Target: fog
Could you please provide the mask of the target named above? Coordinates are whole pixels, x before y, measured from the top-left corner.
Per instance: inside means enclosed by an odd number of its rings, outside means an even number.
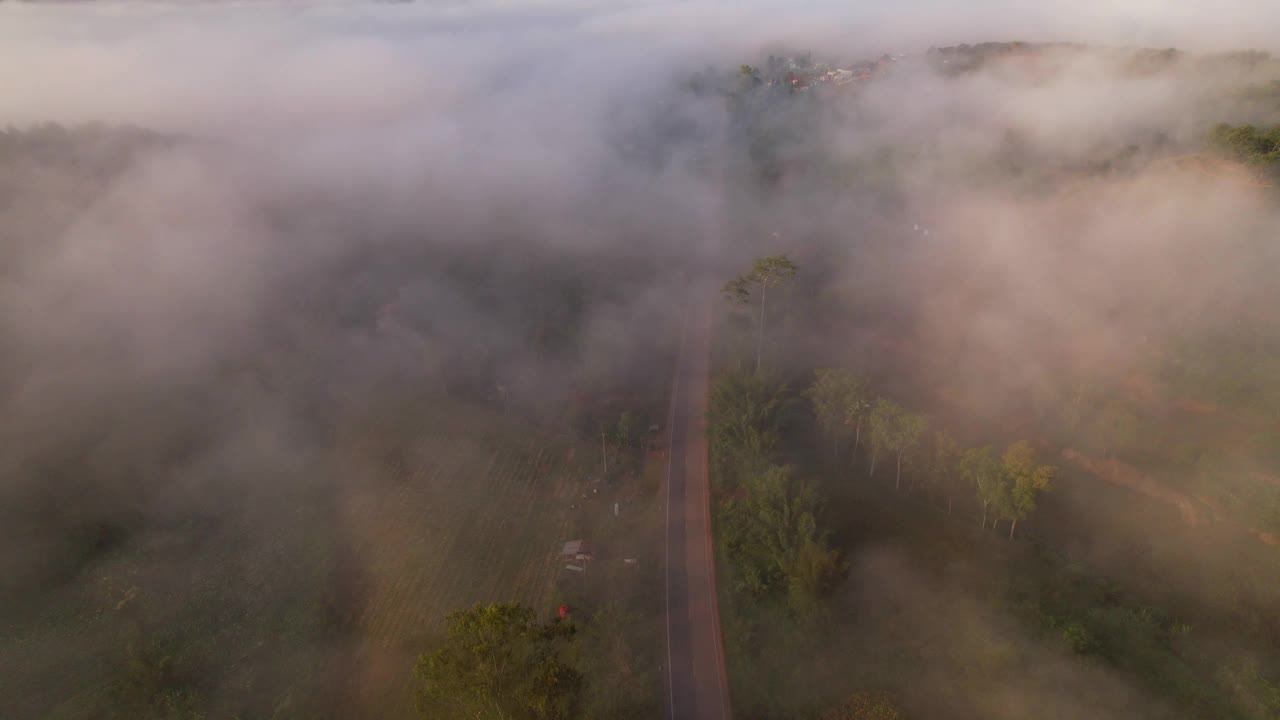
[[[363,459],[339,470],[331,454],[347,426],[410,395],[438,393],[497,408],[558,434],[572,392],[622,388],[667,360],[682,311],[759,254],[787,251],[805,271],[802,299],[827,313],[789,318],[773,359],[784,373],[840,362],[862,368],[940,418],[978,416],[1017,426],[1039,407],[1064,403],[1083,374],[1118,381],[1149,370],[1142,342],[1212,328],[1273,306],[1279,215],[1273,192],[1233,173],[1186,168],[1172,159],[1199,152],[1214,123],[1275,123],[1278,108],[1223,91],[1273,82],[1277,63],[1212,63],[1191,56],[1146,68],[1120,47],[1280,51],[1280,9],[1242,0],[1089,0],[1058,7],[1011,2],[618,2],[291,3],[0,3],[0,176],[0,608],[19,626],[68,596],[127,605],[131,586],[172,600],[186,576],[236,582],[212,548],[278,543],[286,555],[307,542],[274,539],[262,528],[296,511],[298,535],[329,526],[328,491],[360,480]],[[886,77],[826,101],[761,104],[744,130],[725,95],[740,64],[761,65],[770,53],[808,52],[843,64],[902,53]],[[0,649],[14,717],[43,714],[73,691],[59,667],[99,672],[103,629],[74,633],[43,625]],[[1010,639],[1044,662],[1044,672],[1001,705],[1009,718],[1043,702],[1061,716],[1130,717],[1143,692],[1093,667],[1078,673],[1030,639]],[[890,550],[857,555],[845,593],[872,609],[899,591],[914,614],[937,589]],[[1013,40],[1088,43],[1095,49],[1064,48],[950,77],[924,55],[931,46]],[[771,160],[791,170],[762,183],[739,140],[765,130],[779,137]],[[348,651],[340,637],[282,646],[270,652],[329,658]],[[948,610],[1007,639],[1019,632],[966,601]],[[220,675],[222,687],[284,663],[269,652]],[[148,627],[179,626],[198,611],[161,599]],[[302,591],[284,582],[245,590],[246,609]],[[1071,699],[1060,688],[1095,687],[1102,701]],[[136,566],[109,551],[122,545],[147,550]],[[1195,596],[1195,577],[1170,581]],[[688,89],[699,72],[709,92]]]

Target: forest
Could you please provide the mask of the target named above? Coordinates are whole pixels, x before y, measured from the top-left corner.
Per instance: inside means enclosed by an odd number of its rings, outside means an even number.
[[[785,93],[733,105],[746,137],[770,137],[768,153],[743,147],[744,165],[770,168],[756,175],[762,189],[741,191],[744,203],[798,188],[821,194],[833,177],[871,187],[898,210],[853,244],[829,216],[768,234],[739,223],[757,257],[739,260],[740,277],[728,272],[709,417],[724,628],[735,714],[741,717],[1270,717],[1280,710],[1274,587],[1280,496],[1274,450],[1273,306],[1277,202],[1273,165],[1280,97],[1226,88],[1263,87],[1250,73],[1280,73],[1265,52],[1205,57],[1169,52],[1093,54],[1086,46],[1011,43],[931,50],[929,64],[952,84],[968,73],[996,73],[1028,83],[1060,83],[1081,62],[1099,62],[1116,74],[1240,100],[1198,119],[1192,132],[1144,123],[1108,128],[1070,154],[1044,145],[1035,128],[1013,124],[1002,139],[967,154],[929,144],[914,152],[864,142],[842,161],[860,169],[832,173],[841,159],[807,154],[838,116],[872,137],[893,136],[865,107],[873,90],[825,101]],[[1157,230],[1130,224],[1109,213],[1145,207]],[[780,118],[792,119],[790,142],[769,134]],[[1164,221],[1175,215],[1188,225],[1176,231]],[[1034,58],[1037,73],[1018,76]],[[1204,78],[1231,67],[1210,86]]]

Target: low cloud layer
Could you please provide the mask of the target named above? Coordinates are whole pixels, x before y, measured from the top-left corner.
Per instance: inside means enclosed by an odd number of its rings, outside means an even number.
[[[0,125],[15,128],[0,138],[0,259],[0,446],[0,608],[26,618],[42,597],[92,591],[123,604],[120,577],[168,578],[217,561],[182,541],[267,543],[236,519],[268,517],[298,496],[350,481],[323,466],[324,450],[344,417],[421,386],[496,405],[553,429],[573,391],[624,385],[659,361],[700,262],[722,276],[759,252],[787,250],[801,262],[813,295],[828,299],[843,317],[881,313],[876,328],[791,323],[796,368],[819,358],[894,367],[899,376],[947,383],[970,404],[997,412],[1065,392],[1059,378],[1100,367],[1117,376],[1139,368],[1133,338],[1216,321],[1271,301],[1268,239],[1280,229],[1272,198],[1245,178],[1180,166],[1178,157],[1199,153],[1214,122],[1274,122],[1277,108],[1221,93],[1274,80],[1275,66],[1151,61],[1112,51],[1063,49],[947,77],[922,56],[929,47],[992,40],[1058,41],[1195,50],[1280,49],[1280,11],[1243,0],[1088,2],[1030,8],[1017,2],[795,3],[632,2],[609,5],[564,0],[522,3],[0,3]],[[759,124],[744,132],[724,94],[741,64],[804,50],[845,63],[902,53],[886,77],[825,102],[789,101],[744,112]],[[118,526],[141,527],[138,543],[157,558],[146,568],[75,564],[74,547],[112,548]],[[895,584],[922,615],[935,588],[889,555],[864,562],[865,575]],[[752,133],[769,137],[780,179],[765,186],[744,170],[759,160],[737,142]],[[62,661],[56,637],[34,636],[45,649],[23,679],[44,683]],[[864,335],[892,327],[897,349],[868,363]],[[1086,683],[1050,660],[1037,685]],[[1136,695],[1108,679],[1101,690],[1123,707]],[[1010,694],[1001,705],[1019,716],[1030,701]],[[0,650],[0,665],[17,666],[19,651]]]
[[[1276,49],[1277,10],[1238,0],[1208,8],[1197,2],[1088,2],[1038,7],[995,1],[964,4],[917,0],[904,4],[814,2],[803,5],[755,2],[727,7],[714,3],[630,2],[604,6],[563,1],[513,4],[486,2],[380,4],[360,3],[5,3],[1,33],[7,61],[0,83],[0,120],[22,124],[47,120],[124,122],[178,128],[368,129],[419,117],[447,125],[473,111],[526,112],[529,120],[552,115],[567,121],[569,107],[587,112],[582,121],[593,124],[600,101],[648,86],[665,72],[682,69],[691,58],[729,60],[770,45],[796,46],[851,59],[888,52],[920,52],[929,46],[989,40],[1067,41],[1208,51],[1245,48]]]

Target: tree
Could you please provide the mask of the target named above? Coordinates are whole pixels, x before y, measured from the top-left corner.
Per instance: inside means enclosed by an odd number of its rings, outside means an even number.
[[[901,720],[903,716],[888,695],[881,693],[858,692],[853,694],[838,706],[828,710],[822,714],[821,720]]]
[[[856,429],[856,433],[860,435],[861,409],[865,404],[866,381],[860,377],[842,369],[818,369],[813,385],[804,394],[813,403],[815,418],[822,432],[832,439],[834,452],[838,457],[839,438],[848,434],[852,424]],[[856,418],[851,416],[851,410],[860,413]]]
[[[565,660],[567,645],[573,640],[574,628],[558,619],[544,625],[537,624],[533,610],[514,602],[480,605],[451,613],[444,647],[420,657],[414,670],[416,703],[422,718],[480,718],[488,720],[557,720],[576,716],[576,707],[584,686],[583,677]]]
[[[634,469],[637,461],[636,452],[641,444],[641,431],[639,419],[631,411],[623,411],[614,425],[602,425],[600,431],[605,478],[610,477],[610,467],[612,463],[614,475],[625,475]]]
[[[856,454],[860,445],[860,441],[863,424],[871,410],[872,406],[870,399],[867,393],[867,389],[864,384],[857,396],[851,398],[846,407],[846,424],[853,424],[856,441],[852,452]]]
[[[1221,153],[1233,160],[1247,164],[1273,174],[1280,172],[1280,125],[1263,131],[1249,124],[1236,127],[1225,124],[1219,124],[1210,132],[1210,144]]]
[[[898,427],[898,418],[902,412],[901,407],[891,400],[879,398],[870,414],[870,426],[871,434],[869,440],[872,451],[869,474],[873,478],[876,461],[880,450],[892,451],[895,446],[895,437]]]
[[[1038,464],[1033,448],[1024,440],[1009,447],[1004,454],[1003,463],[1003,472],[1010,490],[1004,497],[1003,514],[1012,521],[1009,538],[1013,538],[1018,521],[1024,519],[1036,509],[1036,500],[1040,493],[1049,490],[1057,468]]]
[[[721,292],[732,305],[744,306],[751,301],[752,294],[758,287],[760,307],[757,332],[756,371],[760,370],[765,327],[766,294],[769,288],[781,286],[791,281],[799,270],[798,266],[784,255],[772,255],[755,260],[749,272],[726,283]]]
[[[832,588],[847,569],[847,564],[842,559],[838,550],[829,547],[822,537],[806,537],[791,560],[787,573],[788,587],[788,602],[793,611],[800,617],[813,617],[817,610],[820,599]]]
[[[759,534],[758,539],[768,561],[781,578],[786,578],[801,548],[806,542],[818,539],[816,522],[817,498],[811,486],[794,478],[789,467],[772,466],[751,478],[747,486],[746,501],[743,506]]]
[[[897,403],[883,398],[877,401],[870,418],[871,428],[872,459],[870,473],[873,477],[875,462],[880,450],[896,453],[896,468],[895,489],[900,488],[901,471],[904,458],[909,456],[919,443],[921,437],[928,427],[928,417],[905,412]]]
[[[974,487],[983,510],[981,526],[984,530],[989,508],[1000,508],[1007,490],[1003,468],[992,447],[985,446],[980,448],[972,448],[965,451],[960,461],[960,472],[962,477]]]
[[[897,417],[896,427],[893,436],[893,447],[897,456],[897,468],[895,482],[895,489],[900,489],[900,482],[901,472],[904,455],[910,457],[918,446],[922,437],[928,428],[929,422],[927,416],[912,413],[900,412]]]
[[[735,79],[736,93],[741,96],[749,93],[762,83],[758,69],[744,64],[739,67],[738,73]]]
[[[948,515],[952,514],[954,492],[956,480],[959,473],[959,466],[961,454],[957,442],[944,431],[934,432],[932,454],[929,465],[928,480],[930,486],[943,492],[947,500]]]
[[[785,588],[791,608],[801,615],[808,614],[843,571],[844,566],[837,552],[828,547],[824,532],[819,529],[816,518],[818,507],[817,496],[808,484],[793,477],[789,467],[771,466],[747,480],[745,496],[725,504],[725,548],[738,573],[736,588],[759,598]]]
[[[628,410],[621,413],[617,424],[614,429],[614,441],[619,447],[634,448],[639,446],[641,433],[640,423],[635,414]]]
[[[707,435],[721,479],[731,483],[760,471],[771,461],[779,440],[780,408],[786,393],[786,386],[765,375],[736,371],[723,374],[712,386],[709,399]]]
[[[1090,387],[1084,379],[1076,383],[1070,404],[1067,411],[1068,429],[1070,432],[1074,433],[1079,423],[1082,412],[1082,408],[1086,393],[1090,391]]]

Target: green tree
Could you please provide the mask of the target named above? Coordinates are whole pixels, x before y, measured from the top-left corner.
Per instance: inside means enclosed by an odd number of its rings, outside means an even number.
[[[985,524],[990,508],[1000,508],[1008,491],[1006,479],[1000,460],[991,446],[967,449],[961,457],[959,468],[962,478],[974,487],[983,511],[981,527],[985,529]]]
[[[896,403],[890,400],[882,398],[877,401],[870,415],[872,455],[870,474],[874,475],[875,462],[880,451],[894,452],[896,460],[895,490],[900,488],[901,471],[904,459],[908,459],[918,446],[921,438],[928,428],[928,418],[923,415],[908,413]]]
[[[536,623],[534,611],[515,602],[480,605],[450,613],[446,640],[441,648],[420,657],[414,669],[416,704],[421,717],[498,720],[554,720],[576,717],[577,705],[585,684],[581,675],[567,660],[567,649],[574,636],[573,627],[556,619],[545,625]]]
[[[812,488],[794,478],[789,467],[771,466],[749,478],[742,501],[729,501],[728,515],[736,517],[738,530],[727,543],[730,550],[740,549],[741,566],[747,570],[748,589],[753,595],[761,596],[785,583],[791,563],[806,539],[812,539],[818,530],[815,515],[817,500]],[[737,538],[741,543],[735,544],[732,538]]]
[[[726,550],[737,572],[735,588],[759,598],[785,588],[791,608],[799,614],[808,614],[844,569],[838,553],[828,547],[824,533],[817,524],[818,500],[811,486],[793,477],[790,468],[773,466],[751,477],[746,484],[744,497],[729,501],[724,508]]]
[[[1234,126],[1219,124],[1210,132],[1210,142],[1217,150],[1231,159],[1265,169],[1274,171],[1276,164],[1280,162],[1280,125],[1263,132],[1251,125]]]
[[[751,302],[753,292],[759,291],[759,315],[757,331],[756,372],[760,371],[765,328],[766,295],[769,288],[779,287],[791,281],[799,270],[798,266],[784,255],[772,255],[755,260],[749,272],[726,283],[721,292],[731,305],[744,306]]]
[[[904,456],[911,459],[919,445],[921,440],[928,428],[929,422],[928,417],[924,415],[904,412],[897,416],[897,426],[893,435],[894,448],[897,458],[895,489],[900,489],[901,472]]]
[[[605,476],[609,478],[611,469],[614,476],[625,475],[635,470],[638,463],[638,453],[642,438],[640,422],[636,415],[630,411],[624,411],[619,416],[618,420],[615,424],[602,426],[600,432]]]
[[[854,453],[859,449],[862,429],[865,421],[871,411],[872,406],[868,389],[864,384],[859,394],[851,398],[846,407],[846,425],[853,425],[855,438]]]
[[[805,538],[792,559],[787,571],[788,589],[788,601],[793,611],[801,617],[811,617],[816,614],[821,598],[831,589],[848,568],[838,550],[829,547],[821,536]]]
[[[621,413],[614,429],[614,443],[620,447],[627,448],[635,448],[639,446],[641,434],[640,422],[636,415],[629,410]]]
[[[1028,442],[1023,441],[1013,444],[1006,450],[1003,460],[1003,471],[1009,491],[1004,495],[1003,515],[1011,520],[1010,539],[1014,537],[1017,523],[1036,509],[1037,498],[1040,493],[1049,490],[1056,471],[1055,467],[1039,465],[1034,451]]]
[[[709,399],[707,435],[718,473],[723,482],[731,485],[765,468],[771,461],[779,441],[780,409],[786,394],[786,386],[765,375],[740,371],[724,373],[712,386]]]
[[[860,436],[862,407],[866,404],[865,398],[867,385],[864,379],[844,369],[818,369],[816,373],[815,383],[804,394],[812,403],[819,428],[833,441],[834,454],[839,455],[839,440],[850,433],[851,425]],[[858,412],[857,416],[851,416],[851,412]]]
[[[869,470],[869,476],[873,477],[876,463],[880,451],[892,451],[896,446],[896,435],[898,428],[898,419],[903,411],[897,403],[881,397],[876,402],[870,414],[870,432],[869,442],[872,452]]]
[[[960,463],[961,453],[957,442],[945,431],[934,432],[932,451],[927,478],[931,488],[944,494],[947,501],[948,516],[952,514],[955,486],[960,473]]]

